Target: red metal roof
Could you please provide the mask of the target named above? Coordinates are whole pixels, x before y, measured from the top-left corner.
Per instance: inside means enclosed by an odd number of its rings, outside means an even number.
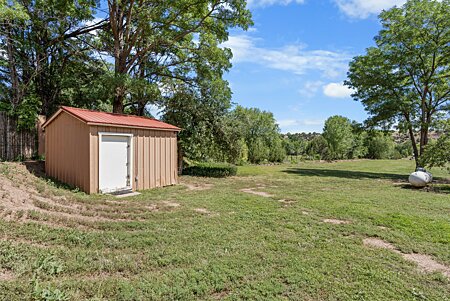
[[[94,124],[109,125],[118,126],[135,127],[144,128],[159,129],[179,131],[182,129],[167,123],[162,122],[158,120],[151,118],[139,116],[102,112],[64,106],[62,106],[61,110],[66,112],[89,124]],[[51,122],[52,117],[44,126]],[[59,114],[56,112],[55,116]]]

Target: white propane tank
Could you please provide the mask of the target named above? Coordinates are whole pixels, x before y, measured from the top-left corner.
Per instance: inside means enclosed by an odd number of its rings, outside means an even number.
[[[418,170],[420,171],[413,172],[409,177],[409,182],[412,186],[417,187],[423,187],[427,186],[427,184],[432,182],[433,179],[432,174],[424,170]]]

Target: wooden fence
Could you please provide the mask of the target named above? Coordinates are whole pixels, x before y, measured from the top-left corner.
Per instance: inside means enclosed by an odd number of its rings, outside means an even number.
[[[17,131],[17,124],[16,120],[7,116],[4,112],[0,112],[0,160],[7,161],[11,161],[19,159],[26,159],[32,157],[38,153],[38,129],[22,131]]]

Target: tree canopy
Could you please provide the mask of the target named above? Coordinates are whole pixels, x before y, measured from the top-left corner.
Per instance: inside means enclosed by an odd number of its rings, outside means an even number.
[[[346,85],[354,89],[354,99],[362,102],[370,116],[368,124],[372,126],[381,126],[387,128],[396,125],[400,130],[408,133],[410,138],[417,164],[427,145],[429,131],[434,125],[436,121],[448,114],[450,107],[450,17],[450,0],[439,1],[433,0],[411,0],[401,7],[395,7],[380,14],[382,29],[375,38],[376,46],[368,49],[365,55],[355,57],[350,64]],[[417,142],[415,132],[421,133]]]
[[[323,136],[327,142],[330,158],[331,159],[342,159],[346,158],[352,147],[353,139],[352,125],[349,119],[345,117],[341,116],[333,116],[326,119],[324,129]]]

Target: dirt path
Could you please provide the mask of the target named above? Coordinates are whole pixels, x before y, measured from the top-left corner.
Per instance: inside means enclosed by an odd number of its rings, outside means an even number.
[[[363,244],[370,247],[380,248],[389,250],[393,252],[402,256],[405,260],[416,263],[420,271],[429,273],[432,272],[440,272],[450,280],[450,267],[444,265],[434,260],[431,256],[423,254],[413,253],[410,254],[404,253],[399,250],[392,244],[388,242],[382,240],[378,238],[367,238],[363,240]]]

